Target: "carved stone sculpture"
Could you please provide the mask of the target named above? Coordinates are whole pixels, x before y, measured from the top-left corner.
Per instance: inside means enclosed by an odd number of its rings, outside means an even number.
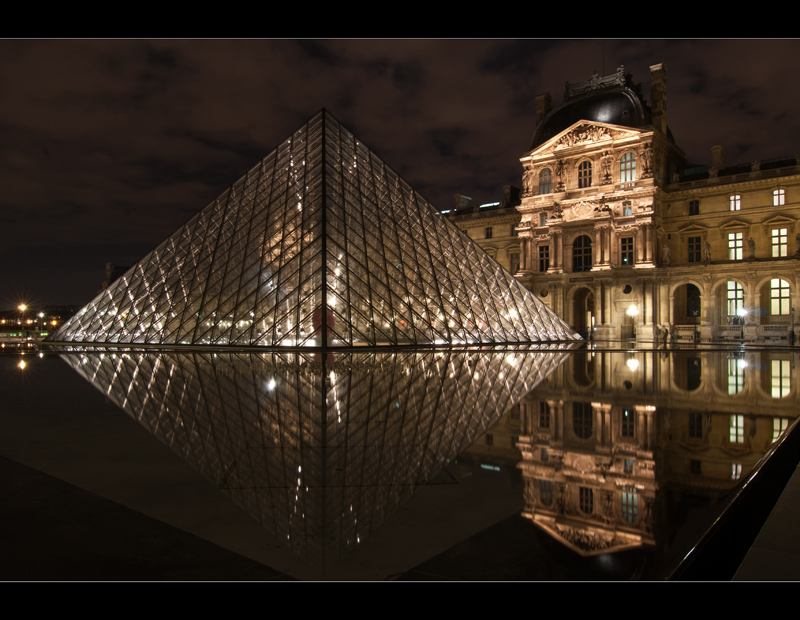
[[[711,260],[711,246],[710,244],[707,240],[704,245],[703,252],[703,256],[704,260],[708,262],[709,261]]]
[[[671,260],[671,252],[669,247],[665,244],[662,249],[662,266],[670,266]]]

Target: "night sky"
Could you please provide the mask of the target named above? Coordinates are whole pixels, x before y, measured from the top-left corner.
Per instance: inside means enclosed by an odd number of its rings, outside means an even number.
[[[797,106],[800,95],[796,64],[800,54],[800,40],[589,40],[65,40],[0,40],[0,310],[21,304],[86,304],[98,291],[107,261],[131,266],[210,201],[324,106],[437,208],[451,208],[455,193],[470,195],[478,204],[501,199],[503,184],[521,185],[520,156],[529,148],[535,125],[535,96],[550,91],[554,106],[562,102],[565,81],[585,81],[595,72],[609,75],[622,63],[649,98],[649,66],[664,61],[668,69],[668,124],[690,162],[711,164],[710,146],[721,144],[728,152],[728,165],[800,153]]]

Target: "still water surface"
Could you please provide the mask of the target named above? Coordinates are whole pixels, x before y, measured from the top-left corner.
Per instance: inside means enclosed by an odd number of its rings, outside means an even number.
[[[43,356],[3,357],[6,401],[25,408],[27,422],[2,418],[4,436],[18,435],[2,444],[4,454],[90,489],[106,488],[106,495],[301,579],[377,579],[431,576],[460,579],[658,579],[674,569],[769,451],[775,447],[798,412],[797,360],[791,350],[743,351],[658,350],[600,351],[519,348],[334,354],[326,358],[296,353],[179,353],[70,347]],[[118,487],[137,486],[132,471],[189,467],[203,475],[208,491],[147,498],[144,492],[120,497]],[[62,449],[67,441],[137,444],[157,439],[173,453],[156,456],[144,444],[121,465],[113,455],[88,446],[80,454]],[[93,449],[105,461],[102,485],[92,480],[91,466],[75,468]],[[242,525],[218,507],[221,499],[243,518]],[[139,429],[116,427],[122,419],[135,420]]]

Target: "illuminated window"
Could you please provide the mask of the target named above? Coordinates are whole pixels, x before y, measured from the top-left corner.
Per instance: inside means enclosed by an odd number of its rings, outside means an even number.
[[[549,480],[540,480],[540,500],[543,506],[548,506],[552,505],[553,501],[553,482]]]
[[[690,216],[699,215],[699,207],[700,201],[698,200],[691,200],[689,203],[689,214]]]
[[[773,206],[783,206],[785,203],[785,189],[778,189],[773,191]]]
[[[487,239],[491,239],[492,237],[492,227],[486,227],[485,230],[485,238]]]
[[[636,166],[636,158],[634,153],[626,153],[621,159],[620,164],[621,182],[631,182],[635,180]]]
[[[552,193],[552,173],[549,168],[545,168],[540,172],[539,177],[539,194],[545,194]]]
[[[546,226],[548,221],[548,216],[546,212],[542,212],[544,213],[540,213],[540,226]]]
[[[633,473],[634,459],[630,458],[626,458],[625,460],[624,458],[624,473],[629,474]]]
[[[782,398],[789,395],[791,387],[790,385],[791,375],[791,365],[789,360],[771,360],[771,396],[774,398]]]
[[[575,241],[573,247],[573,271],[576,272],[590,271],[592,266],[592,252],[591,241],[589,237],[585,235],[580,235]]]
[[[539,272],[546,272],[549,268],[549,245],[539,246]]]
[[[698,263],[701,262],[701,237],[688,237],[689,263],[694,262]]]
[[[622,216],[632,216],[632,205],[631,201],[624,201],[622,204]]]
[[[730,211],[737,211],[741,209],[741,195],[733,195],[729,197]]]
[[[621,265],[631,265],[634,263],[633,246],[633,237],[625,237],[620,239],[621,253]]]
[[[636,523],[638,516],[638,500],[635,487],[629,486],[623,488],[622,495],[622,514],[624,519],[629,523]]]
[[[742,469],[742,465],[737,463],[732,463],[731,476],[731,480],[737,480],[741,477]]]
[[[789,418],[773,418],[773,442],[777,441],[784,434],[788,428],[790,422]]]
[[[592,167],[591,162],[587,161],[583,161],[578,167],[578,184],[579,188],[587,188],[591,186],[592,182]]]
[[[579,487],[579,500],[580,510],[585,514],[591,514],[593,510],[593,493],[592,489],[585,487]]]
[[[739,316],[739,312],[744,306],[744,294],[743,287],[740,283],[733,281],[729,281],[726,283],[727,287],[727,314],[730,323],[735,323]]]
[[[730,354],[727,360],[728,394],[733,395],[737,394],[744,389],[746,361],[736,354]]]
[[[742,415],[735,414],[730,416],[730,430],[729,439],[730,443],[737,443],[739,444],[744,443],[744,416]]]
[[[791,311],[790,304],[790,287],[788,282],[779,278],[773,278],[770,282],[770,291],[771,315],[789,315]]]
[[[778,229],[772,229],[771,233],[772,245],[772,257],[786,257],[788,252],[788,228],[780,228]]]
[[[739,232],[740,233],[729,233],[728,238],[729,260],[742,260],[743,256],[743,233]]]

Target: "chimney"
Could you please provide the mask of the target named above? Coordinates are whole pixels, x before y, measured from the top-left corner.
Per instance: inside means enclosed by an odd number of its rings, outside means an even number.
[[[536,97],[537,128],[551,110],[551,96],[549,93],[545,93]]]
[[[667,134],[667,72],[666,63],[660,63],[650,67],[651,75],[650,79],[651,83],[651,103],[652,121],[655,128],[663,134]]]
[[[716,145],[711,148],[712,156],[712,168],[718,171],[725,169],[726,165],[726,152],[722,146]]]

